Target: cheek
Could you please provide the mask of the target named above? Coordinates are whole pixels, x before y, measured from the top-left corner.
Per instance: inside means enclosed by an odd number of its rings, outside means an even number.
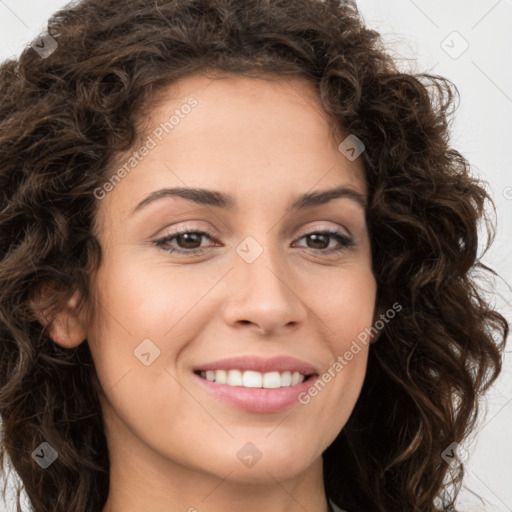
[[[365,378],[368,354],[370,347],[370,329],[373,323],[376,294],[376,282],[369,266],[340,268],[336,274],[329,279],[316,279],[321,285],[308,291],[308,303],[319,318],[317,324],[323,335],[330,357],[314,387],[310,388],[300,401],[305,405],[304,412],[311,417],[318,417],[326,411],[331,411],[336,419],[332,422],[325,424],[325,438],[333,440],[348,419],[358,398]]]
[[[329,274],[324,276],[316,276],[316,287],[309,284],[304,285],[304,296],[308,297],[307,303],[321,321],[318,325],[322,330],[325,339],[329,342],[330,348],[338,353],[350,346],[350,342],[372,325],[376,298],[376,281],[369,267],[363,266],[347,266]]]
[[[97,315],[89,342],[100,382],[105,392],[114,388],[119,392],[124,389],[129,399],[126,405],[127,411],[137,402],[143,409],[149,395],[155,400],[179,393],[179,387],[169,374],[176,375],[182,351],[202,332],[204,325],[210,321],[211,313],[219,309],[211,307],[205,297],[226,270],[209,270],[193,272],[190,267],[170,267],[163,259],[157,263],[138,258],[129,247],[107,255],[96,277]],[[137,383],[132,390],[131,383]]]
[[[176,343],[174,335],[192,326],[187,317],[199,304],[202,298],[218,279],[217,272],[209,276],[199,272],[191,272],[190,268],[171,268],[163,262],[150,262],[129,254],[129,249],[122,251],[116,253],[97,274],[98,289],[97,293],[102,306],[99,311],[101,320],[98,324],[102,334],[98,330],[98,336],[107,339],[122,337],[133,348],[145,338],[153,339],[157,344],[172,337]]]
[[[215,281],[200,284],[199,279],[190,272],[173,271],[153,263],[152,267],[120,251],[105,258],[105,265],[99,269],[96,279],[96,292],[98,313],[89,343],[100,383],[105,394],[104,411],[112,425],[119,425],[118,417],[137,431],[140,438],[146,438],[149,432],[159,432],[155,436],[155,442],[168,437],[171,425],[175,424],[177,409],[184,423],[193,423],[186,418],[198,409],[196,404],[177,381],[176,365],[181,351],[200,330],[197,320],[201,312],[200,299]],[[180,449],[179,444],[172,449],[178,453]]]

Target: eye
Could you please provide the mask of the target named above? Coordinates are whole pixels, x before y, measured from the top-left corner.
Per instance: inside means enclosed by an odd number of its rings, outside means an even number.
[[[204,239],[217,242],[214,238],[213,233],[196,229],[191,227],[183,227],[168,235],[154,242],[156,246],[167,252],[172,253],[193,255],[202,253],[209,248],[201,245]],[[313,231],[302,236],[299,240],[306,239],[306,246],[298,246],[311,249],[322,254],[331,254],[338,253],[354,246],[355,244],[353,240],[349,235],[337,230],[324,230],[320,231]],[[329,247],[333,241],[338,242],[337,246]]]
[[[213,234],[207,231],[203,231],[188,227],[184,227],[154,242],[156,246],[170,253],[175,253],[192,255],[202,253],[206,248],[201,246],[202,239],[206,238],[213,241]],[[178,247],[169,246],[174,240]]]
[[[307,247],[321,252],[323,254],[327,254],[338,253],[354,246],[355,244],[353,239],[349,235],[337,230],[324,230],[320,231],[314,231],[302,236],[299,240],[305,239],[312,243],[313,247],[309,242]],[[340,245],[328,248],[333,239]]]

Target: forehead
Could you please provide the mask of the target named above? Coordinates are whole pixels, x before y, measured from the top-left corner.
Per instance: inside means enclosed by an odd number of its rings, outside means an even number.
[[[162,186],[201,187],[249,195],[259,191],[266,195],[279,191],[281,196],[297,196],[308,189],[324,189],[347,182],[365,194],[366,190],[362,160],[348,161],[336,147],[345,137],[334,120],[323,109],[315,87],[304,78],[250,78],[234,74],[228,74],[213,78],[199,74],[183,78],[157,91],[151,104],[139,118],[140,145],[152,141],[152,149],[108,196],[108,200],[120,200],[125,211],[145,195]],[[117,160],[118,168],[123,164],[123,157]],[[125,162],[132,152],[124,155]]]

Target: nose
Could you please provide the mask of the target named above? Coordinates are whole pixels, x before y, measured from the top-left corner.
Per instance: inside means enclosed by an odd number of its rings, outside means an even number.
[[[306,320],[307,308],[304,301],[305,297],[301,297],[301,290],[297,290],[297,285],[293,278],[291,270],[286,264],[284,257],[276,251],[270,251],[265,247],[262,254],[250,263],[235,253],[235,268],[229,274],[223,311],[224,321],[231,327],[239,328],[244,327],[257,330],[261,334],[281,334],[288,330],[295,329]]]

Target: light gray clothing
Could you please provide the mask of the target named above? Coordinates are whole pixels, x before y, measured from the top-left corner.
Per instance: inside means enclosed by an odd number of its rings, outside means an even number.
[[[329,497],[329,503],[331,506],[334,512],[347,512],[339,508]]]

